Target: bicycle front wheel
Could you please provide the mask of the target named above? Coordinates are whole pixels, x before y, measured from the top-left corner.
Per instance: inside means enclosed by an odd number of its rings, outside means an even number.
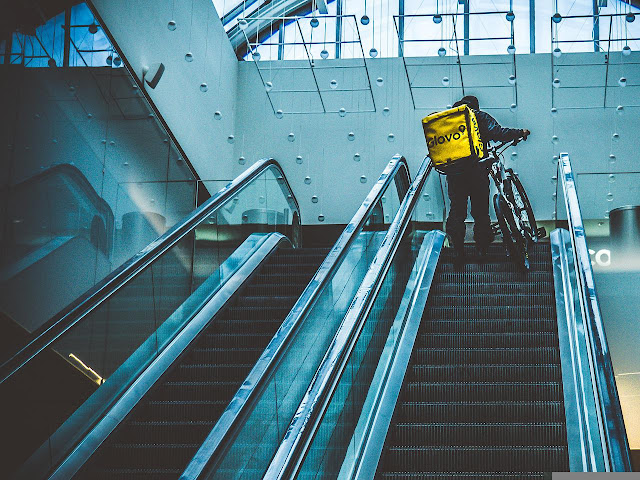
[[[529,200],[525,190],[517,174],[511,169],[506,170],[510,174],[507,188],[510,190],[511,199],[517,211],[522,229],[527,238],[535,242],[538,240],[538,232],[536,220]]]
[[[503,243],[509,255],[518,266],[524,270],[529,269],[529,264],[526,252],[525,243],[525,239],[515,227],[515,222],[512,213],[507,204],[506,200],[498,194],[495,194],[493,198],[494,208],[503,239]]]

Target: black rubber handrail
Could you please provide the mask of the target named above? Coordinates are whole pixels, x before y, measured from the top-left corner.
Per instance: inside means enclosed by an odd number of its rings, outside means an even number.
[[[46,322],[32,334],[32,339],[0,367],[0,385],[4,382],[43,350],[49,346],[130,281],[143,271],[157,259],[204,221],[218,208],[272,166],[279,170],[278,182],[285,186],[289,193],[288,200],[293,209],[300,215],[299,205],[281,168],[276,160],[269,158],[257,162],[204,203],[130,259]]]

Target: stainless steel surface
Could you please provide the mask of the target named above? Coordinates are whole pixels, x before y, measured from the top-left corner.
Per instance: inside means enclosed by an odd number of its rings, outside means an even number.
[[[219,289],[196,314],[193,318],[158,355],[149,366],[145,369],[88,434],[76,446],[69,456],[64,459],[49,478],[54,479],[68,479],[77,473],[84,464],[163,374],[209,323],[214,316],[224,307],[226,303],[268,256],[284,242],[290,243],[287,238],[278,233],[270,233],[254,252]]]
[[[284,178],[278,182],[288,200],[291,210],[299,214],[299,206],[278,162],[273,159],[264,159],[257,162],[165,233],[93,287],[71,304],[48,321],[33,334],[33,339],[0,367],[0,385],[40,352],[46,348],[122,287],[183,238],[194,228],[204,221],[221,205],[244,188],[254,179],[271,167],[276,168]]]
[[[428,297],[437,264],[444,241],[445,235],[441,230],[428,232],[424,238],[414,270],[405,290],[401,304],[380,360],[380,379],[377,370],[372,383],[376,388],[370,390],[372,408],[363,411],[365,425],[355,430],[365,433],[351,443],[356,445],[355,461],[343,466],[344,473],[341,472],[340,479],[353,478],[367,480],[374,478],[392,417],[403,382]]]
[[[553,268],[558,331],[567,437],[570,472],[595,472],[604,470],[605,460],[599,431],[590,365],[590,356],[588,350],[577,282],[577,275],[569,231],[557,229],[550,234]]]
[[[609,214],[609,224],[611,244],[611,248],[620,251],[626,251],[631,250],[637,253],[640,249],[640,206],[625,205],[611,210]]]
[[[406,160],[397,154],[389,163],[357,211],[336,242],[316,273],[295,304],[220,418],[181,476],[180,479],[195,479],[204,473],[206,467],[215,463],[233,437],[234,431],[242,422],[248,413],[270,375],[274,370],[301,323],[314,304],[325,285],[340,265],[350,247],[367,221],[373,209],[381,200],[391,182],[395,182],[399,177],[407,186],[410,182]],[[399,191],[400,198],[404,193]]]
[[[630,453],[609,351],[597,296],[592,268],[569,155],[561,152],[560,159],[561,179],[572,245],[576,264],[578,291],[586,328],[588,346],[591,356],[597,406],[596,412],[601,426],[600,434],[605,452],[605,471],[631,471]]]
[[[304,453],[310,442],[344,368],[345,362],[348,358],[389,267],[392,259],[409,224],[422,187],[432,169],[431,163],[424,161],[415,179],[403,201],[357,293],[302,400],[272,461],[264,477],[269,479],[293,478],[304,457]]]

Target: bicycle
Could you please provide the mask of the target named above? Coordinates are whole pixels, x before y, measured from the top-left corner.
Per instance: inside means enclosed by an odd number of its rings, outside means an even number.
[[[519,143],[520,138],[509,142],[503,142],[488,148],[488,155],[480,163],[486,166],[488,173],[493,180],[498,191],[493,198],[493,203],[497,219],[497,224],[492,224],[493,234],[502,234],[503,242],[509,256],[521,267],[527,271],[530,267],[528,249],[531,243],[536,243],[547,234],[543,226],[538,229],[532,208],[523,186],[516,173],[510,168],[505,168],[503,154],[504,150]]]

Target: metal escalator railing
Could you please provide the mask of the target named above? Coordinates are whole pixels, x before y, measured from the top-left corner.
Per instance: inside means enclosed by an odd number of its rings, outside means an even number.
[[[417,206],[432,168],[430,161],[425,159],[379,249],[323,359],[317,370],[265,474],[266,479],[305,477],[306,473],[334,478],[339,476],[346,453],[354,451],[357,434],[365,427],[360,420],[360,414],[369,398],[367,394],[379,359],[392,328],[403,323],[393,321],[402,304],[406,313],[408,305],[416,301],[403,294],[408,283],[415,282],[419,276],[425,277],[425,271],[418,272],[417,258],[424,259],[439,251],[443,240],[443,234],[429,233],[411,228],[418,218]]]
[[[162,352],[191,320],[201,304],[226,286],[259,246],[259,233],[285,234],[294,240],[300,238],[300,213],[298,204],[280,166],[274,159],[265,159],[256,163],[201,206],[54,317],[29,337],[20,351],[0,367],[0,392],[16,419],[6,431],[14,438],[11,465],[5,465],[5,471],[10,471],[33,454],[42,459],[28,462],[46,471],[56,465],[102,416],[105,410],[133,384],[139,374],[158,358]]]
[[[409,188],[410,180],[406,160],[397,154],[389,163],[364,201],[337,241],[311,281],[294,306],[237,393],[181,476],[182,479],[208,478],[224,478],[232,474],[236,476],[244,473],[256,478],[263,474],[284,433],[284,428],[292,417],[316,367],[334,334],[382,240],[382,234],[394,225],[385,225],[385,218],[392,218]]]
[[[574,339],[571,353],[573,368],[562,374],[569,376],[571,371],[575,380],[570,385],[577,403],[575,424],[577,444],[575,448],[575,468],[584,471],[612,471],[623,472],[632,470],[628,443],[609,350],[597,295],[591,261],[586,241],[585,232],[569,154],[561,153],[558,165],[566,209],[569,232],[558,229],[552,233],[552,247],[554,251],[554,268],[559,270],[556,290],[558,296],[562,295],[564,299],[557,314],[568,317],[568,334]],[[572,433],[570,429],[569,434],[570,461],[572,461]]]

